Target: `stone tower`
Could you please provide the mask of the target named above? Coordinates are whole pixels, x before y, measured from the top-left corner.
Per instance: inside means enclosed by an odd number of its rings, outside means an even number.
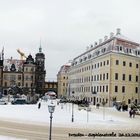
[[[36,74],[34,75],[36,75],[35,79],[36,83],[35,81],[36,85],[36,93],[40,95],[41,96],[43,96],[45,92],[45,73],[46,75],[45,66],[45,56],[43,52],[42,54],[42,48],[40,44],[39,51],[36,55],[35,59],[36,67]]]
[[[3,49],[0,55],[0,98],[3,92],[3,88],[1,87],[3,87],[2,83],[3,85],[3,68],[4,54],[4,49]]]

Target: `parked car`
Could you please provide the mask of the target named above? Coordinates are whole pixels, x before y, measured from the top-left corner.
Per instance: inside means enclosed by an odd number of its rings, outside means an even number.
[[[24,99],[17,99],[13,101],[12,100],[11,104],[27,104],[26,100]]]
[[[7,105],[9,103],[7,101],[0,99],[0,105]]]

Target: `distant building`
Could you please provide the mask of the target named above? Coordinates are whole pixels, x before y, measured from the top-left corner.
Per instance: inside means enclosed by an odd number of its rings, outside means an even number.
[[[52,91],[56,93],[57,96],[58,90],[58,83],[55,81],[46,81],[45,84],[45,92]]]
[[[95,44],[88,48],[85,52],[78,56],[73,59],[72,64],[70,68],[68,73],[66,73],[69,78],[68,84],[70,85],[70,95],[74,95],[76,99],[81,99],[85,98],[88,101],[95,105],[98,103],[101,104],[104,102],[109,106],[112,106],[115,101],[120,101],[126,104],[130,104],[133,102],[140,103],[140,44],[130,40],[121,34],[120,30],[118,28],[115,36],[112,32],[109,37],[105,36],[103,42],[100,38],[99,43],[95,42]],[[58,92],[62,93],[63,89]],[[63,87],[62,85],[59,87]]]
[[[64,97],[65,96],[66,98],[68,91],[68,71],[70,67],[70,63],[62,66],[61,67],[57,75],[58,89],[58,97]]]

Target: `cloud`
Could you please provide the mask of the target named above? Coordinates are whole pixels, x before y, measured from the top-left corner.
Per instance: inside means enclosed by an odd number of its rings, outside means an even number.
[[[104,35],[109,35],[110,32],[115,32],[116,28],[120,27],[122,29],[122,33],[127,36],[133,40],[139,41],[140,32],[139,31],[140,19],[138,18],[140,10],[139,8],[140,2],[139,0],[115,0],[117,1],[109,0],[49,0],[25,0],[21,1],[17,0],[1,0],[0,3],[0,44],[1,48],[5,45],[5,57],[9,59],[12,55],[15,58],[20,58],[16,51],[17,47],[24,51],[27,56],[30,52],[33,56],[38,52],[38,48],[41,40],[42,47],[44,52],[46,56],[46,61],[47,77],[52,79],[56,79],[56,75],[62,65],[66,63],[71,59],[84,52],[87,46],[104,37]]]

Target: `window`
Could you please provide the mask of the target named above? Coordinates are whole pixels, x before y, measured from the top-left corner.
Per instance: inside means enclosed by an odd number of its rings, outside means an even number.
[[[22,83],[18,82],[18,86],[21,86],[21,84]]]
[[[103,93],[105,88],[103,85]]]
[[[126,62],[124,60],[123,62],[123,66],[126,66]]]
[[[97,93],[99,90],[99,86],[97,86]]]
[[[97,81],[99,81],[99,75],[97,75]]]
[[[115,86],[115,92],[118,92],[118,86]]]
[[[138,82],[138,76],[136,76],[136,82]]]
[[[108,92],[108,84],[106,87],[106,92]]]
[[[100,74],[100,80],[102,80],[102,74]]]
[[[122,75],[122,80],[125,81],[125,74]]]
[[[104,67],[105,65],[105,60],[104,62]]]
[[[108,73],[106,73],[106,78],[108,81]]]
[[[125,86],[122,86],[122,93],[125,93]]]
[[[65,79],[65,76],[62,78]]]
[[[105,74],[103,74],[103,80],[105,80]]]
[[[21,75],[18,75],[18,80],[21,80]]]
[[[138,87],[135,87],[135,93],[138,93]]]
[[[94,77],[94,81],[96,81],[96,74]]]
[[[132,63],[130,61],[129,66],[130,67],[132,67]]]
[[[118,73],[115,73],[115,80],[118,80]]]
[[[132,79],[132,76],[130,74],[129,76],[129,81],[133,80]]]
[[[107,65],[109,65],[109,60],[107,60]]]
[[[10,75],[10,79],[11,81],[14,80],[15,82],[16,78],[16,75]]]
[[[100,67],[102,67],[102,62],[100,62]]]
[[[130,98],[129,100],[128,98],[128,104],[132,103],[131,102]]]
[[[119,60],[116,60],[116,65],[119,65]]]
[[[25,79],[28,80],[28,74]]]
[[[102,90],[102,86],[100,86],[100,93]]]
[[[96,65],[95,63],[95,67],[96,69]]]
[[[33,80],[33,74],[30,79],[31,79],[32,82]]]
[[[136,64],[136,68],[138,68],[138,64]]]

